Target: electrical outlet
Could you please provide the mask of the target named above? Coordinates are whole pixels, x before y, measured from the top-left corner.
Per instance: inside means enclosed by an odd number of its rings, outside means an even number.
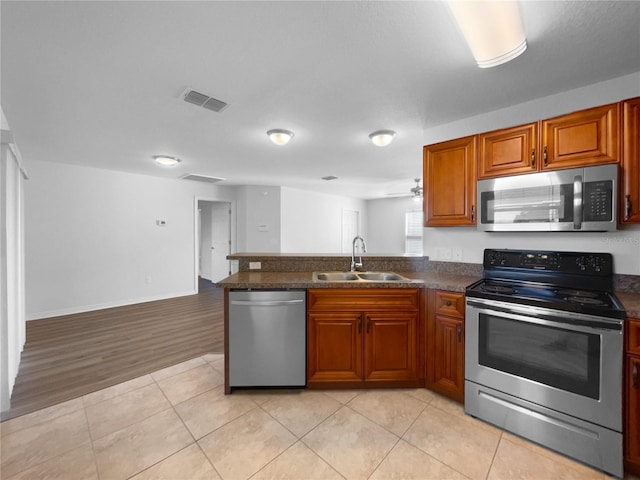
[[[437,247],[435,250],[435,259],[438,260],[451,260],[452,255],[452,251],[451,248],[441,247]]]
[[[146,276],[145,279],[145,283],[147,284],[151,284],[152,282],[151,276]]]
[[[261,262],[249,262],[249,269],[252,270],[260,270],[261,268]]]
[[[453,249],[452,252],[452,259],[455,261],[462,261],[463,255],[463,250],[461,249]]]

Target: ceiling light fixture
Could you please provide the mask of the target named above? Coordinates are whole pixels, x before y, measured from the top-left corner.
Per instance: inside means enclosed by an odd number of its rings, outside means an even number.
[[[527,43],[517,1],[469,1],[449,0],[448,5],[460,28],[476,60],[478,67],[487,68],[503,64],[521,55],[527,49]]]
[[[381,147],[389,145],[392,141],[396,134],[393,130],[380,130],[374,132],[369,135],[369,137],[374,144]]]
[[[174,166],[181,162],[182,161],[178,158],[164,155],[155,155],[153,157],[156,163],[157,163],[164,166]]]
[[[287,144],[291,139],[294,135],[294,133],[288,130],[282,129],[273,129],[266,132],[270,139],[274,144],[282,146]]]

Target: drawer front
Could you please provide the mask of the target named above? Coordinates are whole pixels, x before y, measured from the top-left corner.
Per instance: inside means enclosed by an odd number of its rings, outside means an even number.
[[[640,355],[640,319],[633,319],[629,318],[627,321],[627,342],[626,349],[627,353]]]
[[[342,289],[308,289],[307,303],[309,311],[325,311],[329,310],[352,311],[375,310],[395,310],[400,308],[404,310],[417,310],[419,306],[419,290],[411,288],[407,289],[392,289],[370,288],[356,289],[350,288]]]
[[[435,313],[460,318],[464,318],[465,310],[465,297],[463,293],[437,290],[436,289],[434,297],[435,300],[434,305]]]

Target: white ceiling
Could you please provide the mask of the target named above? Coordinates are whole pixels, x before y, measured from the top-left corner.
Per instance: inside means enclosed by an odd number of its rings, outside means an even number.
[[[308,1],[286,2],[264,1],[104,1],[1,1],[0,6],[1,34],[1,105],[26,163],[32,159],[77,164],[177,179],[188,172],[227,178],[219,185],[281,185],[371,199],[414,186],[413,177],[420,177],[424,129],[526,101],[640,71],[640,1],[527,1],[520,3],[529,46],[521,58],[492,69],[478,69],[444,2],[429,1]],[[187,103],[179,98],[187,86],[230,104],[219,114]],[[367,135],[378,128],[398,131],[394,142],[387,148],[375,147]],[[271,144],[265,132],[275,127],[295,131],[294,139],[284,148]],[[181,157],[181,165],[170,169],[156,166],[150,158],[157,153]],[[328,174],[340,179],[329,182],[320,179]]]

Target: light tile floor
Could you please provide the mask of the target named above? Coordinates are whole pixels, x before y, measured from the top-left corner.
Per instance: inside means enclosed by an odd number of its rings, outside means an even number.
[[[606,475],[465,415],[462,406],[425,389],[325,391],[241,391],[229,396],[223,394],[224,359],[222,355],[210,354],[1,424],[1,478],[8,480],[56,478],[67,480],[156,479],[178,480],[219,479],[227,480],[306,479],[489,479],[607,479]]]

